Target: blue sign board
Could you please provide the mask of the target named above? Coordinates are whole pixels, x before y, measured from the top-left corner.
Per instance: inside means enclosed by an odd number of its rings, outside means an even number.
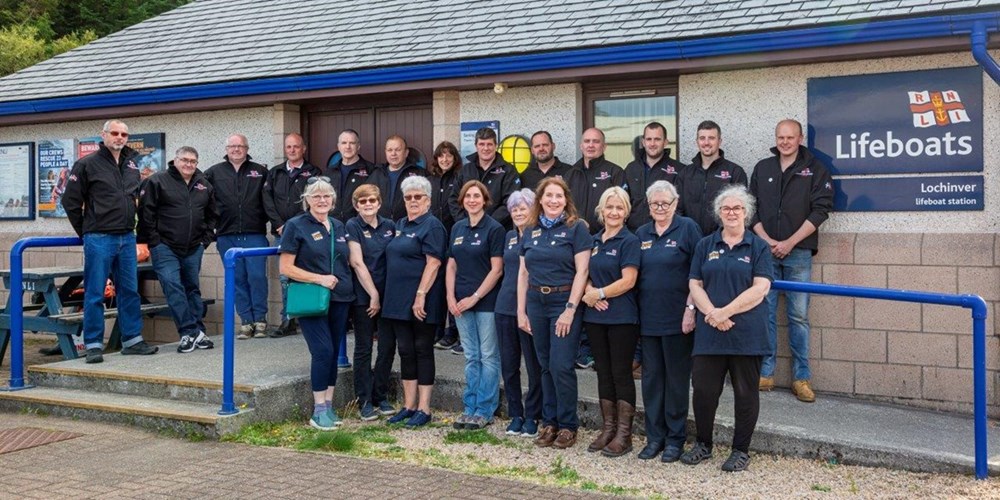
[[[983,172],[983,101],[982,70],[977,67],[808,79],[808,100],[809,146],[820,159],[824,161],[833,175],[846,175],[961,172]]]
[[[475,147],[475,133],[481,128],[491,128],[497,133],[497,137],[500,138],[500,122],[496,120],[491,121],[463,122],[460,125],[461,129],[460,152],[463,158],[459,159],[459,164],[464,163],[467,156],[476,152]]]
[[[835,194],[834,211],[979,211],[984,210],[984,198],[983,194],[984,176],[934,176],[883,178],[850,178],[834,180]]]

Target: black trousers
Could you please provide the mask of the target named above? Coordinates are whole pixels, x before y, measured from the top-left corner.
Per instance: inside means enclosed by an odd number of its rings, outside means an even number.
[[[691,385],[693,334],[684,335],[679,334],[664,336],[641,336],[642,356],[642,390],[645,412],[645,428],[649,443],[658,443],[662,445],[672,445],[682,448],[686,440],[686,430],[689,405],[689,392]]]
[[[379,323],[380,329],[379,349],[381,358],[383,335],[391,335],[398,346],[400,361],[400,373],[402,381],[417,380],[419,385],[433,385],[435,377],[435,364],[433,348],[436,325],[414,320],[397,320],[384,318]]]
[[[375,382],[375,372],[372,368],[373,340],[379,315],[373,318],[368,316],[367,305],[354,305],[353,310],[355,342],[354,347],[353,365],[354,385],[355,394],[361,406],[368,402],[376,405],[386,398],[388,377],[380,381],[384,385],[378,386]],[[394,352],[390,352],[389,361],[390,369]]]
[[[600,399],[615,401],[625,401],[634,406],[636,402],[635,382],[632,376],[632,364],[639,332],[639,324],[621,324],[609,325],[585,322],[585,329],[588,333],[598,378],[598,391]]]
[[[693,356],[692,376],[693,388],[693,397],[692,401],[696,425],[698,441],[711,446],[716,412],[724,384],[726,373],[730,375],[734,396],[734,412],[735,428],[732,448],[748,453],[751,440],[759,414],[759,380],[762,361],[762,356],[714,355]]]

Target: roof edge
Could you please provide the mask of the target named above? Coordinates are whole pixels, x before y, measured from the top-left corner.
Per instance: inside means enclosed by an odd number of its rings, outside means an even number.
[[[200,84],[195,85],[5,102],[0,103],[0,116],[27,115],[109,107],[172,103],[197,100],[380,85],[442,79],[476,77],[504,74],[657,61],[684,60],[812,48],[943,37],[971,34],[975,22],[983,23],[989,32],[1000,30],[1000,11],[899,19],[755,33],[571,50],[513,55],[315,74]]]

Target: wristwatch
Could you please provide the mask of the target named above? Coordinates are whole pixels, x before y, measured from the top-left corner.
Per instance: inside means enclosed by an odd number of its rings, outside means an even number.
[[[687,304],[686,307],[686,309],[693,311],[695,311],[696,307],[694,304]]]
[[[603,300],[607,298],[603,288],[599,288],[598,291],[599,295],[599,299]]]
[[[481,297],[477,290],[476,292],[473,293],[473,296],[478,299],[481,299]]]
[[[427,292],[423,290],[418,289],[416,292],[417,295],[425,295]]]
[[[575,304],[571,302],[567,302],[565,306],[566,309],[569,310],[573,310],[576,308],[576,304]]]

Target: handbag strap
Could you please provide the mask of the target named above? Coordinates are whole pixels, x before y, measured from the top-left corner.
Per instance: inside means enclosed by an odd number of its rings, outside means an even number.
[[[329,230],[331,245],[331,275],[335,275],[335,261],[336,257],[335,246],[335,241],[334,224],[332,218],[328,218],[328,222],[330,226]]]

